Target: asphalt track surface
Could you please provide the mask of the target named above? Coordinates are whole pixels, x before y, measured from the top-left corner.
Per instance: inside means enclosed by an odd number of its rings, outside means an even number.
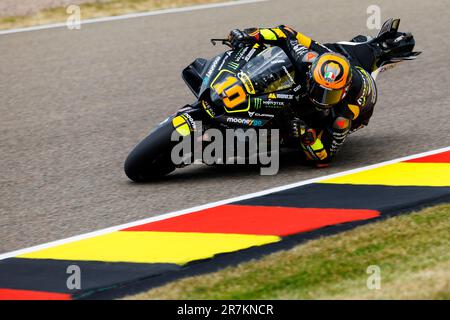
[[[131,148],[155,125],[183,105],[192,101],[192,96],[180,77],[180,70],[197,57],[210,57],[224,49],[210,46],[208,38],[225,36],[231,28],[287,24],[322,42],[348,40],[357,34],[373,34],[377,32],[366,28],[367,8],[373,1],[315,1],[273,0],[269,2],[83,25],[81,31],[72,31],[62,28],[20,33],[0,36],[0,253],[59,239],[172,211],[358,167],[450,145],[449,49],[450,39],[447,34],[449,9],[446,1],[378,1],[383,20],[393,16],[402,18],[401,31],[412,31],[417,41],[416,49],[424,52],[417,61],[406,62],[395,69],[380,75],[378,80],[379,100],[370,126],[352,136],[330,169],[315,170],[299,165],[290,157],[284,157],[279,175],[273,176],[260,176],[257,171],[240,168],[220,169],[198,165],[178,171],[163,181],[143,185],[129,182],[122,171],[123,162]]]

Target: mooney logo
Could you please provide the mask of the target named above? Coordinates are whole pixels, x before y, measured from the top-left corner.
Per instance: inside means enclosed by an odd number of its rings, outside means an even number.
[[[263,122],[260,120],[247,119],[241,118],[237,118],[229,117],[228,119],[227,117],[227,122],[235,123],[244,125],[257,127],[262,126]]]

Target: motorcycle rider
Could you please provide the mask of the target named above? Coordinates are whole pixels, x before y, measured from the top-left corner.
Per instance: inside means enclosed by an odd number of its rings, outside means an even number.
[[[372,114],[377,97],[377,91],[374,79],[370,75],[368,71],[364,69],[348,55],[348,58],[342,54],[337,52],[335,44],[321,44],[287,26],[282,25],[274,28],[253,28],[242,30],[235,29],[230,32],[229,39],[233,47],[237,48],[258,43],[264,43],[278,46],[284,50],[296,67],[296,83],[300,84],[300,88],[296,93],[296,98],[303,111],[298,110],[299,118],[295,117],[290,123],[292,135],[300,140],[300,144],[308,160],[312,161],[319,167],[327,165],[343,144],[351,130],[355,130],[367,125]],[[372,65],[373,61],[369,51],[367,64]],[[308,119],[305,123],[298,118],[303,120]]]

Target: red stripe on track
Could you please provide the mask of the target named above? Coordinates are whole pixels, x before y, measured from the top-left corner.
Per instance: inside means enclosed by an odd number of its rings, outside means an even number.
[[[126,229],[121,231],[153,231],[176,232],[222,233],[264,235],[273,235],[284,236],[313,230],[326,226],[378,217],[380,213],[374,210],[336,209],[302,208],[263,206],[225,205],[199,211],[184,215],[150,223]]]
[[[415,159],[405,161],[405,162],[422,163],[450,163],[450,151],[446,151],[438,154],[427,156]]]
[[[58,293],[39,291],[24,290],[10,289],[0,289],[0,300],[71,300],[71,295],[69,294]]]

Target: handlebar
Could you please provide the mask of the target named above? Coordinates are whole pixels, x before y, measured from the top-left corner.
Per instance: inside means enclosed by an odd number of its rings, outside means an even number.
[[[233,47],[230,42],[229,39],[210,39],[211,42],[214,46],[218,43],[216,42],[220,42],[223,45],[225,45],[231,48],[233,48]]]

